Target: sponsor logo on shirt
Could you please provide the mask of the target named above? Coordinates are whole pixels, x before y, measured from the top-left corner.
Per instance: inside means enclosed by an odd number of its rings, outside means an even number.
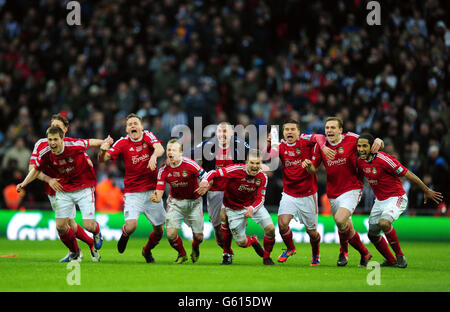
[[[291,160],[287,159],[286,161],[285,159],[285,167],[298,166],[300,165],[302,161],[299,159],[295,160]]]
[[[327,165],[329,166],[338,165],[342,165],[346,164],[346,158],[340,158],[338,159],[333,161],[327,160]]]
[[[147,154],[145,154],[141,156],[133,156],[132,158],[132,162],[134,165],[142,161],[148,160],[149,159],[149,155]]]
[[[255,187],[249,187],[245,185],[241,184],[238,188],[238,191],[241,191],[252,192],[256,191],[257,188]]]
[[[186,187],[190,184],[186,181],[181,181],[183,182],[171,182],[170,184],[171,186],[176,188],[179,187]]]

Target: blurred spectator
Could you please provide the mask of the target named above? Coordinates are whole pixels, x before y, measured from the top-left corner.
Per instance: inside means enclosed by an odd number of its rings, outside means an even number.
[[[16,139],[15,144],[11,147],[6,149],[6,151],[2,161],[2,169],[8,169],[11,160],[15,160],[17,163],[17,169],[25,173],[28,172],[28,168],[29,160],[31,155],[31,151],[25,146],[24,138],[20,137]]]

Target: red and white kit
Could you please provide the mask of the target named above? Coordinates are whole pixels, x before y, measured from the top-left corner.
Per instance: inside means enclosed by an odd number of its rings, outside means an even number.
[[[158,203],[154,203],[150,199],[151,194],[155,191],[157,180],[157,169],[153,170],[147,168],[149,160],[154,151],[153,145],[157,143],[162,143],[149,131],[145,130],[141,138],[137,140],[134,140],[128,136],[123,137],[116,141],[107,152],[110,154],[112,159],[117,159],[122,156],[125,168],[124,189],[124,210],[125,220],[133,219],[137,219],[141,213],[144,213],[149,221],[155,226],[163,224],[165,220],[165,211],[162,202]]]
[[[404,189],[400,180],[400,177],[404,176],[409,170],[405,167],[393,157],[383,152],[379,152],[374,155],[373,159],[369,161],[358,159],[358,165],[359,173],[365,177],[372,188],[375,195],[376,199],[370,214],[369,224],[378,224],[380,218],[386,219],[392,222],[397,219],[406,208],[408,200]]]
[[[63,143],[63,148],[60,154],[53,154],[48,146],[39,151],[38,157],[33,159],[36,170],[48,170],[50,167],[56,175],[51,177],[58,178],[63,188],[63,192],[56,192],[54,205],[55,211],[56,218],[73,218],[75,208],[74,204],[77,203],[82,213],[83,219],[94,219],[95,209],[95,188],[97,181],[95,174],[92,167],[88,163],[85,156],[85,152],[89,147],[89,140],[78,140],[74,141],[66,140]]]
[[[173,166],[167,164],[161,167],[158,173],[158,180],[156,189],[165,191],[166,183],[170,184],[170,195],[167,201],[166,227],[171,228],[180,228],[182,220],[193,229],[193,233],[203,233],[203,209],[201,196],[195,192],[199,185],[199,180],[205,172],[202,167],[198,165],[195,161],[185,157],[181,157],[180,164]]]
[[[227,180],[224,191],[223,206],[226,210],[230,229],[237,241],[246,240],[245,230],[248,220],[242,216],[246,211],[245,207],[251,207],[254,212],[252,219],[264,228],[268,225],[273,223],[264,205],[265,196],[268,178],[261,170],[256,176],[251,176],[247,171],[245,164],[236,164],[208,172],[202,180],[209,182],[216,177],[225,177]]]
[[[280,200],[278,215],[288,214],[298,218],[300,222],[304,224],[308,230],[312,230],[316,228],[318,220],[318,205],[317,196],[318,184],[316,174],[312,175],[305,169],[301,165],[305,159],[313,159],[320,157],[318,145],[311,140],[312,135],[306,135],[302,134],[295,143],[289,144],[283,138],[278,148],[278,154],[281,161],[282,168],[283,190],[281,201]]]
[[[327,195],[329,199],[333,214],[341,207],[348,209],[352,214],[360,200],[362,194],[363,184],[357,174],[356,164],[357,160],[357,140],[359,136],[353,132],[349,132],[341,135],[341,140],[335,144],[331,144],[327,139],[326,146],[336,151],[336,155],[334,159],[329,161],[321,150],[319,155],[313,162],[316,169],[323,160],[327,175]]]

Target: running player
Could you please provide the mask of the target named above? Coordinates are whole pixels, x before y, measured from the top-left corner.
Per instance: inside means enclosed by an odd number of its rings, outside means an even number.
[[[55,211],[55,199],[56,191],[61,191],[62,187],[56,178],[58,173],[51,167],[42,168],[41,174],[39,174],[38,179],[44,182],[45,192],[49,199],[53,211]],[[76,237],[86,243],[89,247],[91,251],[94,249],[94,242],[92,238],[88,236],[82,227],[74,221],[76,211],[74,208],[73,213],[73,217],[67,218],[68,224],[76,234]],[[40,152],[48,147],[48,143],[47,138],[42,138],[36,142],[29,162],[29,171],[35,166],[35,161],[39,156]],[[69,126],[69,122],[66,118],[59,114],[54,114],[51,118],[50,125],[60,127],[66,135]],[[90,147],[99,146],[103,143],[103,140],[93,139],[89,139],[88,143]],[[86,143],[86,140],[82,139],[75,139],[65,136],[63,141],[81,141]],[[60,262],[69,262],[70,250],[67,255],[60,260]],[[86,153],[85,157],[91,167],[93,167],[92,161]],[[98,253],[91,252],[94,261],[99,261],[95,258]],[[102,247],[98,245],[102,240],[98,240],[97,247]],[[108,137],[108,140],[112,141],[112,139]]]
[[[205,172],[197,163],[190,159],[182,156],[183,152],[182,144],[175,139],[171,139],[166,146],[167,163],[161,167],[158,173],[158,180],[156,190],[151,196],[151,200],[157,203],[161,201],[167,182],[170,186],[170,195],[167,200],[166,233],[170,244],[178,253],[175,263],[180,264],[187,261],[186,251],[184,250],[182,239],[178,236],[178,231],[181,227],[181,222],[184,221],[193,230],[192,252],[190,256],[193,263],[198,261],[200,253],[199,246],[203,239],[203,235],[204,223],[202,199],[200,195],[194,191],[198,189],[199,180]]]
[[[358,135],[350,132],[343,134],[343,120],[337,117],[328,117],[325,123],[326,145],[335,152],[335,159],[326,158],[321,150],[319,156],[312,160],[306,160],[303,166],[312,173],[315,173],[322,160],[327,174],[327,195],[329,199],[334,219],[338,229],[340,244],[340,252],[337,264],[339,266],[345,266],[348,262],[348,242],[360,253],[360,266],[366,266],[372,255],[363,244],[358,233],[354,230],[351,217],[360,200],[363,188],[363,185],[357,174],[356,165],[357,152],[356,143]],[[377,138],[372,147],[374,153],[383,145],[383,141]]]
[[[47,138],[49,146],[40,152],[38,157],[35,161],[35,166],[28,174],[22,183],[17,185],[17,190],[19,191],[39,176],[41,168],[51,167],[58,173],[57,178],[62,187],[61,191],[56,192],[54,205],[55,209],[56,223],[56,227],[62,241],[71,251],[69,261],[80,261],[80,250],[76,238],[76,234],[68,224],[68,218],[73,217],[74,204],[78,205],[82,214],[84,228],[93,234],[95,248],[91,249],[91,253],[97,253],[97,246],[101,248],[101,236],[99,224],[95,220],[95,187],[97,180],[94,172],[86,160],[85,156],[85,152],[89,146],[89,141],[84,142],[80,141],[73,142],[69,141],[64,141],[64,133],[62,129],[58,127],[50,127],[47,131]],[[99,255],[92,258],[100,259]]]
[[[403,212],[406,209],[408,200],[400,179],[403,176],[416,185],[424,192],[424,201],[431,199],[438,204],[442,201],[443,197],[441,193],[433,191],[429,188],[413,173],[405,167],[393,157],[383,152],[372,153],[371,148],[374,142],[373,136],[369,134],[363,134],[358,138],[357,147],[359,157],[357,162],[359,171],[367,180],[374,192],[376,198],[369,217],[369,239],[386,260],[381,266],[395,266],[401,268],[407,268],[407,262],[398,240],[397,234],[392,224]],[[395,258],[392,254],[384,237],[379,234],[382,229],[391,247],[395,253]]]
[[[153,230],[149,236],[148,242],[141,252],[147,263],[155,263],[151,250],[160,242],[163,235],[163,226],[166,215],[162,202],[156,203],[151,201],[150,196],[155,192],[157,180],[157,158],[161,157],[164,153],[164,149],[159,140],[154,136],[152,132],[144,131],[141,118],[134,113],[127,115],[126,122],[126,131],[128,135],[117,140],[112,147],[108,143],[102,144],[98,158],[99,162],[104,162],[112,159],[116,159],[122,156],[125,167],[124,190],[125,203],[124,211],[125,223],[122,229],[122,234],[117,245],[119,253],[123,253],[125,249],[130,236],[136,229],[139,216],[142,212],[153,226]]]
[[[204,195],[210,186],[210,182],[217,177],[222,177],[227,178],[224,191],[223,206],[232,235],[231,238],[226,231],[222,232],[224,241],[223,248],[223,256],[222,264],[232,264],[232,259],[230,251],[232,236],[239,246],[245,248],[252,246],[258,255],[263,258],[263,264],[268,265],[274,265],[273,260],[269,257],[275,242],[275,229],[271,218],[268,212],[264,206],[265,195],[267,183],[267,176],[261,169],[262,163],[262,159],[258,150],[250,150],[247,159],[246,164],[238,164],[229,166],[208,172],[203,178],[198,191],[200,195]],[[251,218],[264,229],[264,250],[261,246],[256,235],[250,236],[246,235],[245,230],[248,222],[248,218]]]
[[[298,218],[300,222],[304,224],[307,232],[310,238],[310,242],[312,249],[312,257],[311,266],[320,265],[320,235],[317,231],[318,217],[318,209],[317,194],[318,186],[316,174],[311,174],[302,167],[302,162],[306,159],[311,159],[313,155],[318,153],[318,146],[322,147],[332,158],[334,154],[328,147],[324,146],[325,138],[321,135],[307,135],[301,134],[299,123],[295,120],[289,120],[284,123],[282,128],[284,138],[280,144],[270,135],[268,138],[268,145],[271,149],[270,158],[277,157],[281,160],[283,183],[283,189],[282,198],[279,205],[278,218],[279,231],[284,242],[287,248],[278,258],[278,262],[284,263],[292,255],[296,254],[296,248],[292,239],[293,235],[289,225],[293,217]],[[320,142],[317,146],[315,142]]]

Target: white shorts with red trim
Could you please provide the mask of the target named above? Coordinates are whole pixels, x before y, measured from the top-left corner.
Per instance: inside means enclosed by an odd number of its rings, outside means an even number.
[[[95,187],[88,187],[79,190],[68,192],[56,192],[54,203],[52,204],[53,210],[54,208],[56,218],[75,218],[75,204],[77,204],[81,212],[83,219],[95,219]]]
[[[224,205],[223,207],[226,211],[227,216],[230,229],[236,242],[240,242],[245,241],[246,237],[246,232],[245,232],[248,222],[248,218],[244,216],[246,209],[235,210],[227,208]],[[263,206],[255,213],[252,216],[253,221],[259,225],[264,229],[268,226],[274,224],[267,209]]]
[[[47,195],[51,205],[52,210],[56,212],[55,204],[56,202],[56,195],[50,196],[51,195]],[[75,205],[73,205],[72,214],[69,218],[74,219],[76,215],[76,210]]]
[[[352,190],[344,193],[334,199],[330,198],[329,199],[330,204],[333,216],[334,216],[339,209],[340,208],[344,208],[348,210],[353,214],[355,210],[361,199],[363,189],[358,189],[360,190]]]
[[[283,192],[278,211],[278,216],[285,214],[291,215],[301,223],[304,224],[307,230],[314,230],[317,228],[318,220],[318,197],[317,192],[312,195],[304,197],[294,197],[287,194]]]
[[[376,199],[372,208],[369,219],[369,224],[378,224],[381,218],[390,221],[391,223],[398,219],[400,215],[404,212],[407,207],[408,199],[405,193],[403,196],[397,196],[391,197],[385,200],[380,201]]]
[[[124,194],[124,213],[125,221],[130,220],[138,220],[141,213],[143,213],[148,220],[155,226],[158,226],[164,224],[166,216],[166,212],[164,208],[163,201],[161,201],[158,203],[153,202],[150,197],[156,191],[152,190],[150,191],[136,192]]]
[[[224,191],[208,191],[206,195],[207,195],[207,209],[210,220],[213,225],[213,227],[218,227],[221,223],[220,211],[221,211],[224,193]]]
[[[197,199],[191,199],[193,200],[186,199],[182,200],[173,198],[169,196],[167,203],[166,228],[173,228],[180,229],[182,221],[192,228],[193,233],[199,234],[203,233],[204,224],[203,207],[203,201],[201,197]]]

